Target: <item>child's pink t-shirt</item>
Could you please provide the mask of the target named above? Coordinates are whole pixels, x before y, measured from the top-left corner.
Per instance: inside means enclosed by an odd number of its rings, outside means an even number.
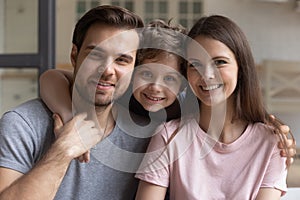
[[[278,141],[278,136],[273,134],[271,129],[262,123],[249,124],[243,134],[236,140],[229,144],[220,143],[210,137],[202,130],[194,119],[190,119],[185,121],[174,120],[159,127],[157,133],[153,138],[148,148],[148,152],[145,156],[136,177],[147,182],[166,187],[170,186],[170,198],[179,200],[186,199],[190,200],[197,199],[202,199],[207,200],[214,199],[247,200],[255,198],[260,188],[275,188],[285,193],[287,189],[286,181],[287,173],[285,162],[286,159],[280,156],[280,151],[277,147]],[[181,126],[175,137],[170,140],[171,136],[178,126]]]

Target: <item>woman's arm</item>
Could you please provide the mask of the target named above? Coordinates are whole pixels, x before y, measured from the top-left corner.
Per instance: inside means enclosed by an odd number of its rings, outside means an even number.
[[[258,196],[257,194],[256,200],[279,200],[281,196],[281,192],[282,193],[280,190],[273,188],[261,188],[258,193]]]
[[[40,76],[40,93],[41,97],[46,104],[53,113],[58,113],[61,117],[62,118],[64,123],[65,123],[72,119],[73,115],[72,114],[72,102],[70,89],[72,85],[72,72],[63,70],[52,69],[45,72]]]
[[[167,189],[168,188],[164,187],[153,184],[140,180],[138,189],[136,197],[136,200],[164,200]]]

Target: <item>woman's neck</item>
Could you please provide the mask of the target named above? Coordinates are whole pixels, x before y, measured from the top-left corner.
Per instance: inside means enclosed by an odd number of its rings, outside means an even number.
[[[234,119],[234,111],[232,103],[227,102],[226,106],[220,104],[213,107],[200,104],[200,117],[199,126],[208,134],[220,142],[227,144],[234,142],[238,138],[240,137],[245,130],[247,126],[246,122],[239,119]]]

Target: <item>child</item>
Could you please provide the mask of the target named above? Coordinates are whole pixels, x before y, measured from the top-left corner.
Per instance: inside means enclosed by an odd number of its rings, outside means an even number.
[[[186,75],[190,86],[189,92],[193,93],[198,99],[200,112],[184,116],[182,120],[173,120],[162,125],[165,129],[160,129],[152,139],[148,148],[148,153],[144,158],[139,172],[136,177],[141,179],[136,199],[140,200],[154,199],[158,200],[163,198],[168,186],[170,186],[170,199],[254,199],[258,200],[277,199],[286,192],[286,170],[285,159],[281,157],[277,147],[278,139],[283,136],[279,128],[280,123],[276,120],[272,120],[265,110],[263,104],[251,51],[244,34],[236,24],[226,17],[214,15],[209,17],[202,17],[192,28],[188,35],[193,41],[187,41],[187,58],[188,62]],[[212,58],[208,59],[200,53],[196,44],[202,46]],[[214,127],[220,127],[220,137],[215,137],[218,130]]]

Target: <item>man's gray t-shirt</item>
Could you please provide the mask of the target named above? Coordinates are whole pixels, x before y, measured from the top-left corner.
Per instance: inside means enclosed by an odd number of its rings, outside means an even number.
[[[142,153],[146,151],[149,138],[142,139],[134,136],[134,134],[126,134],[119,126],[117,122],[114,130],[109,136],[99,143],[91,151],[91,161],[88,163],[81,163],[76,160],[72,161],[60,187],[55,198],[61,200],[76,200],[82,199],[89,200],[102,199],[106,200],[123,199],[125,200],[132,199],[136,191],[138,182],[134,177],[134,172],[138,166],[141,158]],[[34,166],[42,157],[54,141],[52,113],[47,108],[41,100],[35,99],[21,105],[15,109],[4,114],[0,122],[0,166],[18,171],[24,174],[31,170]],[[117,152],[123,152],[119,156]],[[150,128],[148,132],[154,131]],[[128,159],[132,156],[133,159]]]

